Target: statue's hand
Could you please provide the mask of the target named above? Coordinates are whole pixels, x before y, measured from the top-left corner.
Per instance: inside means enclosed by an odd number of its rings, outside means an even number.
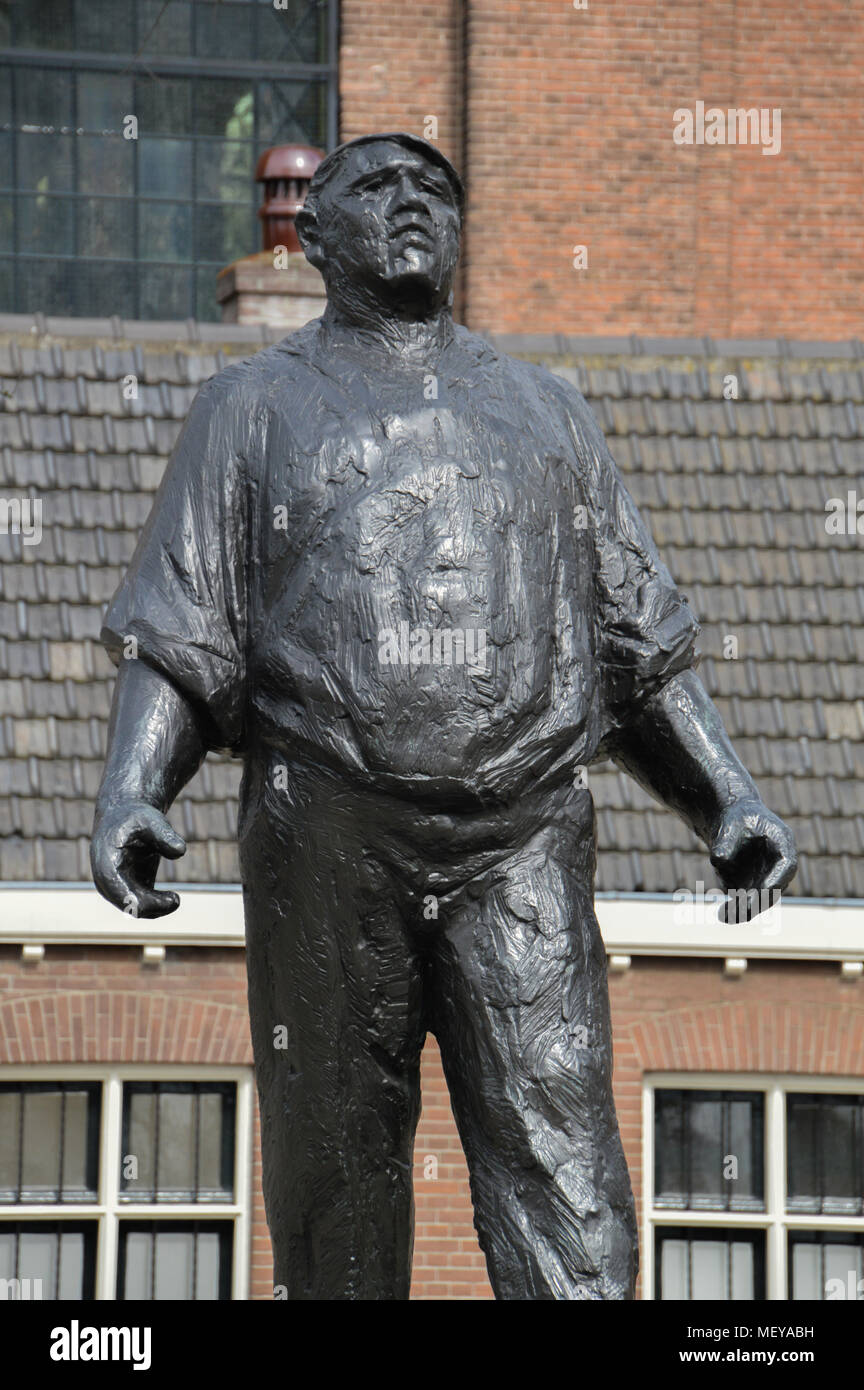
[[[175,832],[164,815],[144,801],[124,801],[98,812],[91,842],[91,864],[94,881],[99,893],[117,907],[135,917],[154,918],[175,911],[181,902],[176,892],[154,890],[154,884],[160,856],[175,860],[185,853],[186,845],[181,836]]]
[[[797,853],[794,838],[788,827],[757,798],[736,801],[725,811],[714,833],[710,846],[710,858],[726,891],[747,890],[750,895],[745,913],[738,909],[733,920],[749,919],[771,904],[792,879],[797,869]],[[731,920],[728,902],[720,914],[725,921]]]

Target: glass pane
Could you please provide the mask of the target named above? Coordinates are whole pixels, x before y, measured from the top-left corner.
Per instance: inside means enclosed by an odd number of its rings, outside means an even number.
[[[156,1236],[156,1273],[154,1299],[158,1301],[171,1300],[191,1300],[193,1292],[192,1273],[193,1269],[195,1237],[189,1232],[162,1230]]]
[[[215,262],[221,267],[249,253],[249,217],[246,208],[234,206],[221,207],[210,206],[196,209],[196,259]]]
[[[216,294],[218,267],[201,267],[195,272],[196,296],[194,317],[200,320],[209,321],[218,320],[221,316],[221,311]]]
[[[731,1297],[733,1301],[752,1301],[754,1297],[754,1254],[752,1245],[748,1242],[733,1242],[731,1250]]]
[[[193,315],[191,295],[194,272],[179,269],[142,266],[139,275],[140,307],[138,316],[147,319],[184,319]]]
[[[38,192],[59,191],[73,191],[75,184],[75,153],[84,143],[84,137],[19,133],[16,137],[17,175],[19,188]]]
[[[299,143],[321,146],[326,133],[326,85],[321,81],[286,81],[260,83],[259,136],[262,144]]]
[[[141,194],[161,195],[166,197],[187,198],[191,195],[192,171],[192,154],[191,143],[187,140],[141,136],[138,143],[139,190]]]
[[[197,1249],[195,1297],[198,1301],[215,1301],[219,1299],[220,1252],[220,1238],[216,1232],[204,1232],[197,1235]]]
[[[684,1168],[684,1151],[683,1102],[679,1093],[665,1093],[657,1092],[655,1098],[655,1201],[676,1203],[686,1205],[688,1197],[688,1183]]]
[[[20,1115],[20,1095],[15,1092],[0,1092],[0,1200],[5,1201],[13,1200],[17,1194],[18,1182],[18,1150]]]
[[[789,1199],[806,1199],[806,1203],[818,1210],[820,1203],[820,1186],[818,1152],[819,1114],[818,1102],[809,1101],[805,1098],[789,1096],[787,1100],[788,1186]]]
[[[134,254],[134,204],[132,200],[115,200],[84,198],[78,203],[78,253],[91,257],[112,258],[132,258]]]
[[[138,205],[140,258],[146,260],[189,262],[192,258],[192,208],[188,205],[166,202],[150,202],[142,199]]]
[[[92,133],[111,132],[119,133],[123,131],[125,117],[131,114],[138,115],[133,103],[132,80],[129,75],[80,71],[78,75],[77,125]]]
[[[847,1298],[852,1289],[857,1290],[857,1284],[861,1274],[861,1264],[862,1252],[861,1248],[851,1244],[831,1242],[830,1237],[826,1237],[824,1245],[825,1257],[825,1281],[839,1280],[846,1286]]]
[[[115,314],[123,318],[137,317],[136,285],[137,275],[135,265],[123,265],[118,261],[90,261],[80,260],[74,264],[74,271],[67,278],[72,280],[74,295],[74,308],[72,312],[77,315],[108,316]]]
[[[0,133],[0,188],[8,189],[13,186],[13,135],[9,133]]]
[[[199,0],[195,8],[195,27],[196,49],[198,56],[224,59],[229,53],[234,59],[251,60],[254,56],[254,20],[253,7],[246,4],[234,4],[229,0]]]
[[[22,1197],[37,1201],[49,1196],[53,1200],[58,1194],[61,1122],[61,1095],[56,1092],[31,1092],[24,1095]]]
[[[70,3],[59,3],[55,0],[25,0],[25,3],[17,3],[12,10],[13,32],[13,42],[15,46],[51,49],[74,49],[74,9]]]
[[[691,1160],[691,1201],[694,1206],[700,1205],[700,1199],[710,1198],[717,1202],[725,1195],[723,1191],[722,1102],[711,1100],[692,1100],[689,1105]]]
[[[213,136],[234,140],[254,137],[254,110],[253,87],[250,79],[217,79],[203,78],[198,81],[196,92],[196,108],[195,131],[197,136]]]
[[[694,1240],[691,1244],[692,1285],[691,1294],[691,1301],[714,1300],[726,1300],[728,1296],[727,1291],[727,1265],[728,1249],[725,1242],[706,1240]]]
[[[180,1094],[168,1092],[159,1095],[159,1130],[158,1187],[160,1194],[176,1193],[192,1199],[195,1191],[195,1096],[190,1094]]]
[[[173,0],[167,7],[164,0],[138,0],[138,43],[144,56],[150,55],[189,56],[192,51],[191,32],[192,9],[188,0]]]
[[[199,1095],[199,1122],[200,1128],[199,1151],[199,1195],[227,1195],[230,1200],[232,1190],[224,1191],[222,1175],[223,1131],[223,1097],[219,1093],[205,1093]]]
[[[5,1229],[0,1225],[0,1278],[6,1279],[15,1278],[16,1256],[16,1236],[14,1230]]]
[[[139,121],[139,135],[168,134],[187,137],[192,131],[192,81],[188,78],[155,77],[151,79],[136,79],[135,112]]]
[[[63,1198],[67,1200],[92,1192],[91,1183],[95,1175],[88,1174],[88,1121],[89,1097],[86,1092],[66,1092],[63,1150]]]
[[[58,1299],[81,1300],[84,1296],[84,1273],[85,1243],[83,1234],[76,1232],[62,1232],[60,1236],[58,1287],[57,1295]]]
[[[239,201],[243,203],[249,222],[249,204],[258,198],[254,182],[255,160],[253,146],[242,141],[216,140],[203,140],[197,143],[195,167],[196,197],[223,202]]]
[[[662,1239],[661,1254],[661,1292],[663,1301],[687,1300],[688,1280],[688,1242],[682,1240]]]
[[[136,142],[118,137],[94,135],[79,136],[76,141],[79,163],[79,191],[86,193],[107,193],[132,196],[134,192],[134,163]]]
[[[15,69],[15,107],[16,119],[19,125],[37,127],[74,127],[73,73],[58,69],[24,66]]]
[[[287,0],[286,7],[277,9],[272,5],[259,6],[259,40],[258,57],[264,59],[278,59],[285,62],[300,62],[319,63],[327,61],[327,5],[315,5],[314,0]]]
[[[127,1093],[128,1117],[128,1128],[126,1137],[127,1151],[123,1156],[124,1171],[121,1182],[122,1190],[128,1193],[153,1193],[155,1188],[155,1130],[156,1094],[145,1092]],[[127,1176],[137,1170],[137,1177]],[[135,1163],[127,1164],[126,1159],[132,1159]]]
[[[861,1174],[856,1172],[856,1131],[858,1120],[858,1103],[856,1098],[850,1097],[849,1101],[831,1100],[823,1109],[823,1149],[825,1161],[823,1207],[826,1212],[859,1211],[862,1190]]]
[[[30,1230],[21,1232],[19,1238],[18,1269],[17,1277],[21,1279],[40,1280],[42,1284],[42,1298],[54,1300],[56,1296],[56,1268],[58,1235],[49,1230]]]
[[[727,1180],[730,1191],[730,1205],[734,1208],[745,1208],[762,1207],[764,1194],[763,1169],[763,1101],[761,1096],[751,1099],[729,1099],[727,1103],[728,1111],[727,1153],[737,1161],[737,1176]]]
[[[130,53],[134,51],[134,0],[75,0],[76,47],[81,50],[96,52]]]
[[[26,196],[18,198],[19,233],[19,245],[32,253],[52,254],[61,248],[68,254],[74,246],[74,227],[75,209],[73,200],[40,196]]]
[[[0,197],[0,252],[12,252],[14,248],[14,200],[9,197]]]
[[[126,1300],[150,1300],[151,1294],[153,1237],[149,1232],[128,1232],[125,1236],[125,1267],[122,1297]]]
[[[821,1284],[821,1251],[819,1245],[797,1242],[792,1247],[792,1297],[795,1301],[804,1300],[821,1300],[824,1296]]]

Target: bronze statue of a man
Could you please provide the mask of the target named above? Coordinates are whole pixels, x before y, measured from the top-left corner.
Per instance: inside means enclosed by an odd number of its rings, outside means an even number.
[[[782,890],[796,870],[791,833],[763,804],[693,669],[697,624],[659,557],[581,394],[542,368],[511,359],[451,320],[463,200],[460,178],[437,149],[414,136],[386,134],[351,141],[320,164],[296,224],[305,253],[327,281],[324,317],[209,381],[197,394],[129,571],[108,611],[102,638],[120,666],[91,852],[95,882],[107,899],[149,918],[175,909],[178,895],[153,887],[160,855],[176,859],[186,848],[164,814],[211,748],[244,759],[239,826],[252,1032],[263,1128],[264,1188],[278,1283],[291,1299],[406,1299],[409,1288],[413,1231],[412,1150],[419,1109],[419,1059],[427,1029],[437,1036],[470,1173],[476,1225],[498,1299],[625,1299],[633,1297],[638,1248],[633,1202],[611,1094],[612,1053],[604,950],[593,909],[594,814],[583,768],[610,756],[680,815],[705,842],[725,887]],[[128,637],[136,638],[138,660],[120,660]]]

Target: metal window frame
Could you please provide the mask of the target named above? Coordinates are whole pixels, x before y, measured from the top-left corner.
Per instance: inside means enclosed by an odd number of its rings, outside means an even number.
[[[0,62],[14,68],[50,68],[73,73],[73,130],[78,132],[78,75],[86,70],[128,75],[133,85],[141,78],[176,77],[250,80],[255,87],[253,136],[240,141],[256,149],[260,141],[258,125],[260,83],[306,81],[325,88],[324,110],[325,146],[329,151],[339,142],[339,56],[340,0],[322,0],[326,7],[326,62],[306,63],[157,55],[149,57],[126,54],[106,54],[78,48],[63,50],[8,47],[0,51]],[[133,152],[133,188],[126,197],[137,207],[133,219],[133,256],[108,259],[108,269],[135,266],[133,318],[140,318],[143,271],[167,267],[185,275],[186,315],[195,320],[199,307],[200,272],[216,267],[218,263],[194,257],[198,206],[227,206],[220,200],[158,199],[165,202],[180,201],[192,205],[192,259],[183,263],[142,260],[138,253],[139,158],[137,144]],[[17,140],[12,138],[12,188],[3,191],[12,201],[12,249],[1,256],[0,261],[13,265],[13,286],[18,284],[14,266],[39,259],[21,247],[19,199],[32,193],[19,187]],[[58,259],[98,264],[102,258],[78,255],[78,208],[83,198],[100,198],[102,194],[84,193],[79,189],[78,145],[73,142],[73,189],[64,191],[74,210],[71,257],[42,256],[54,265]],[[193,107],[191,130],[175,137],[189,143],[194,180],[199,143],[221,137],[196,135],[194,128],[198,83],[193,80],[191,92]],[[12,132],[18,128],[13,83]],[[255,207],[251,200],[246,208],[254,228]],[[256,26],[260,4],[252,4]],[[193,33],[198,10],[192,5]],[[137,29],[138,5],[133,12]],[[232,200],[228,206],[242,206]]]
[[[764,1301],[765,1295],[766,1245],[764,1231],[718,1224],[707,1229],[686,1224],[662,1225],[658,1228],[663,1231],[663,1238],[685,1240],[688,1246],[687,1272],[688,1302],[692,1291],[692,1259],[694,1243],[714,1238],[726,1240],[728,1248],[726,1264],[726,1284],[727,1294],[731,1292],[732,1272],[732,1242],[737,1240],[750,1245],[753,1252],[753,1288],[758,1291],[755,1301]],[[659,1289],[661,1279],[662,1241],[654,1237],[654,1287]]]
[[[182,1223],[222,1221],[233,1224],[231,1299],[239,1302],[248,1299],[251,1254],[253,1075],[251,1067],[174,1064],[77,1064],[4,1065],[0,1070],[0,1079],[11,1082],[48,1081],[56,1084],[71,1081],[102,1082],[102,1098],[99,1143],[100,1158],[98,1197],[96,1203],[8,1204],[0,1206],[0,1225],[10,1221],[97,1221],[95,1301],[116,1301],[120,1224],[125,1221],[172,1222]],[[128,1081],[209,1082],[223,1081],[236,1083],[234,1183],[233,1203],[141,1203],[121,1200],[120,1169],[122,1143],[123,1083]]]
[[[95,1176],[95,1182],[87,1187],[87,1191],[97,1192],[99,1164],[99,1122],[101,1102],[101,1089],[97,1082],[73,1081],[8,1080],[0,1070],[0,1094],[11,1094],[19,1096],[16,1195],[9,1200],[0,1198],[0,1210],[9,1207],[20,1208],[29,1204],[22,1198],[24,1146],[26,1133],[26,1110],[24,1097],[35,1094],[57,1094],[61,1095],[60,1120],[60,1138],[57,1177],[57,1199],[53,1203],[46,1200],[38,1205],[69,1206],[76,1204],[73,1200],[63,1201],[63,1179],[65,1152],[66,1097],[68,1092],[87,1087],[86,1176]],[[83,1196],[77,1204],[82,1205],[88,1200]]]
[[[811,1076],[805,1074],[657,1072],[652,1070],[643,1075],[642,1106],[642,1161],[643,1195],[642,1240],[643,1300],[653,1300],[657,1291],[654,1232],[660,1227],[759,1229],[765,1231],[765,1301],[789,1301],[790,1288],[788,1234],[793,1231],[864,1233],[864,1216],[794,1213],[786,1210],[786,1093],[859,1094],[864,1090],[863,1078]],[[654,1092],[666,1089],[736,1091],[762,1091],[765,1097],[765,1211],[743,1212],[657,1208],[654,1203]]]

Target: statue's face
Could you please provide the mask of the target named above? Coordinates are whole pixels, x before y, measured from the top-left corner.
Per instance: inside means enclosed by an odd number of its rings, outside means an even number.
[[[321,256],[313,258],[325,271],[328,282],[348,281],[361,282],[396,302],[448,298],[458,256],[460,222],[456,194],[445,171],[419,153],[393,142],[382,141],[359,146],[348,152],[341,168],[332,176],[319,201],[316,240]]]

